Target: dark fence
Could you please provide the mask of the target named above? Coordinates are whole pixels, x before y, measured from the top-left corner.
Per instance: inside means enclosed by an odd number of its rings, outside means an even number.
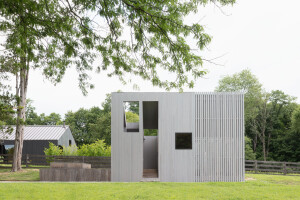
[[[279,174],[285,174],[283,175],[292,174],[300,174],[300,163],[294,162],[286,162],[268,161],[264,161],[250,160],[246,160],[245,163],[245,171],[248,172],[260,173]]]
[[[111,157],[101,157],[79,156],[57,156],[35,155],[31,155],[27,154],[22,156],[22,163],[24,167],[33,168],[49,166],[51,162],[82,162],[91,164],[92,168],[111,168]],[[258,173],[281,174],[287,175],[288,174],[296,174],[300,175],[300,163],[294,162],[284,162],[268,161],[246,160],[245,163],[245,172]],[[4,154],[0,154],[0,168],[11,168],[12,160],[12,155]]]
[[[32,155],[26,154],[22,156],[22,164],[24,167],[31,168],[35,168],[49,166],[51,161],[52,162],[82,162],[91,164],[92,169],[93,168],[111,168],[111,158],[109,157],[102,157],[82,156],[56,156],[36,155]],[[12,155],[2,154],[0,154],[0,168],[11,168],[12,162]]]

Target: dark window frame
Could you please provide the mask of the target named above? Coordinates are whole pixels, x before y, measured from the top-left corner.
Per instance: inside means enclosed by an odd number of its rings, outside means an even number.
[[[191,150],[193,149],[193,145],[192,132],[175,132],[175,150]],[[190,141],[191,142],[186,145],[185,147],[184,144],[177,143],[180,141],[178,140],[182,140],[182,136],[187,136],[189,137],[187,141],[185,142],[189,142],[189,141],[188,141],[189,139]]]

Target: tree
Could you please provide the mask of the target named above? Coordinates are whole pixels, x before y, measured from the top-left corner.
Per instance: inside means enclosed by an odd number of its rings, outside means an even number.
[[[97,119],[101,116],[101,112],[100,108],[96,107],[94,107],[90,109],[86,109],[82,108],[75,112],[68,112],[65,116],[65,123],[69,125],[72,132],[77,145],[87,144],[91,143],[95,141],[91,135],[91,126],[97,123]]]
[[[222,5],[233,4],[235,0],[199,0],[182,2],[178,0],[159,1],[105,0],[49,0],[45,1],[25,0],[1,0],[0,5],[0,32],[5,35],[4,51],[0,54],[1,66],[9,66],[13,68],[12,72],[16,77],[17,118],[15,146],[12,171],[17,171],[21,169],[21,161],[26,108],[27,88],[29,80],[29,71],[33,68],[41,68],[45,76],[54,83],[60,82],[68,67],[75,67],[79,73],[79,86],[85,95],[89,87],[94,87],[88,81],[87,70],[94,70],[94,59],[101,59],[100,65],[95,66],[97,70],[108,70],[108,76],[118,76],[122,82],[126,82],[124,76],[129,73],[134,74],[152,82],[153,85],[163,87],[167,89],[176,88],[182,89],[186,85],[193,88],[194,82],[189,77],[198,78],[207,72],[200,68],[204,59],[195,53],[186,42],[186,37],[190,35],[194,38],[197,48],[202,49],[211,41],[210,36],[204,32],[204,28],[198,24],[187,25],[183,23],[183,17],[192,12],[196,12],[199,5],[204,5],[209,2],[218,3]],[[163,80],[158,75],[159,68],[176,74],[174,80]],[[129,40],[123,39],[124,27],[128,28],[132,34]]]
[[[245,160],[255,160],[256,158],[256,156],[254,152],[253,151],[251,143],[252,143],[250,137],[249,139],[246,135],[245,140]]]
[[[287,161],[289,160],[287,156],[291,152],[290,147],[292,141],[288,138],[292,138],[290,131],[291,127],[291,116],[297,105],[295,102],[295,97],[290,96],[279,90],[274,90],[269,93],[264,91],[257,78],[248,70],[244,70],[231,76],[227,76],[219,81],[219,85],[216,89],[216,91],[223,92],[244,92],[245,94],[244,100],[245,104],[245,133],[252,143],[253,150],[257,159],[270,160],[278,160]],[[246,144],[249,142],[247,138]]]
[[[9,87],[2,82],[8,79],[7,75],[4,74],[2,70],[2,68],[0,68],[0,154],[3,153],[4,148],[3,147],[3,140],[5,140],[8,134],[11,134],[13,130],[12,127],[8,126],[10,124],[6,123],[10,121],[13,119],[14,114],[13,105],[12,103],[14,99],[12,95],[9,92]]]
[[[297,132],[300,133],[300,106],[298,106],[298,108],[294,110],[294,112],[292,114],[292,130],[293,132]]]
[[[52,113],[48,116],[46,116],[43,112],[40,116],[42,126],[43,125],[59,125],[63,123],[61,119],[61,116],[60,115],[56,113]]]
[[[93,142],[99,140],[97,139],[104,140],[106,144],[111,145],[111,94],[106,94],[106,98],[104,102],[102,104],[102,111],[100,115],[97,119],[95,124],[91,124],[91,139]]]
[[[285,136],[289,133],[291,128],[292,114],[295,109],[296,109],[297,105],[295,102],[296,98],[286,94],[282,91],[278,90],[275,90],[270,93],[269,103],[268,107],[270,114],[268,120],[267,118],[268,123],[267,134],[266,157],[272,159],[279,160],[278,152],[281,147],[280,143]]]
[[[245,135],[252,139],[253,145],[253,149],[255,153],[258,142],[258,138],[257,131],[255,127],[255,120],[258,115],[259,111],[258,105],[263,105],[262,100],[263,92],[262,85],[256,77],[252,74],[250,70],[246,69],[239,72],[241,73],[236,73],[231,76],[226,76],[220,80],[218,85],[215,91],[220,92],[244,92],[245,126]]]

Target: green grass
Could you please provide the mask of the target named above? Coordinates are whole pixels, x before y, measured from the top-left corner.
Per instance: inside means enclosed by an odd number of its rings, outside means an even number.
[[[247,182],[233,183],[226,183],[222,182],[216,183],[174,183],[146,182],[138,183],[41,183],[37,182],[31,183],[0,183],[0,199],[152,199],[212,199],[300,199],[300,176],[259,175],[257,174],[246,174]]]
[[[23,169],[22,171],[13,173],[9,171],[11,171],[11,169],[0,169],[0,181],[39,181],[39,173],[38,169]]]

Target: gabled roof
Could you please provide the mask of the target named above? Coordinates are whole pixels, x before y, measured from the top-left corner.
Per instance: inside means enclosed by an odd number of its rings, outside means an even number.
[[[28,125],[30,126],[26,126],[24,132],[24,140],[59,140],[64,133],[69,129],[69,126],[65,126],[61,125],[57,126],[47,125]],[[16,127],[14,126],[11,127],[14,129],[12,133],[10,135],[6,134],[5,135],[3,139],[3,133],[0,133],[0,140],[15,140],[15,133]]]

